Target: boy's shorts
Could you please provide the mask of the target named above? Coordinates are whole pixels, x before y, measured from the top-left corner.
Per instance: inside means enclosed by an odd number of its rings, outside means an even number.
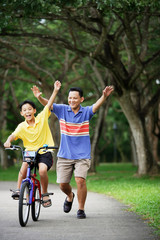
[[[80,177],[86,179],[88,170],[89,170],[91,164],[91,160],[89,159],[81,159],[75,160],[60,158],[58,158],[57,165],[57,183],[69,183],[71,179],[73,172],[75,177]]]
[[[46,152],[48,153],[41,154],[37,154],[37,168],[39,163],[43,163],[47,165],[47,171],[52,167],[53,163],[53,158],[51,152]]]

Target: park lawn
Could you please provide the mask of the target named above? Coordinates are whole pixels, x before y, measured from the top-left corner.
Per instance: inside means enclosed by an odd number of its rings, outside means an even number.
[[[160,234],[160,175],[152,177],[147,176],[143,177],[137,177],[136,172],[136,168],[131,165],[132,164],[101,164],[97,169],[97,173],[94,175],[88,175],[87,182],[88,190],[104,194],[111,196],[129,206],[128,210],[133,211],[141,215],[143,219],[148,220],[148,224],[156,228],[158,233]]]
[[[129,163],[107,163],[105,164],[100,164],[97,168],[95,173],[89,173],[87,179],[87,187],[89,191],[91,191],[111,196],[125,204],[129,206],[128,211],[133,211],[142,216],[142,219],[147,220],[149,224],[155,228],[158,234],[160,234],[160,176],[148,177],[150,176],[138,177],[136,175],[136,167],[134,167]],[[20,166],[15,166],[5,170],[0,169],[0,181],[17,181],[17,177]],[[56,184],[56,175],[55,171],[49,171],[49,182]],[[76,183],[72,177],[71,183],[73,187],[76,187]]]

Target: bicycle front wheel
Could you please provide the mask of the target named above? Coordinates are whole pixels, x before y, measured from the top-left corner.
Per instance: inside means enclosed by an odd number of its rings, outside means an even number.
[[[41,201],[40,196],[39,187],[38,189],[35,185],[34,194],[34,201],[32,203],[31,207],[32,213],[32,217],[33,221],[37,221],[39,217],[41,205]]]
[[[28,182],[24,182],[22,185],[20,193],[19,202],[19,221],[21,226],[25,226],[27,224],[29,216],[30,207],[29,200],[30,192],[29,188],[29,184]]]

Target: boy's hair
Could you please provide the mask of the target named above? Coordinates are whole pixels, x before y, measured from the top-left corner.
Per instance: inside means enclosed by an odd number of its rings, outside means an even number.
[[[23,103],[20,103],[19,107],[21,112],[22,110],[22,106],[26,104],[30,104],[34,109],[36,109],[36,105],[34,104],[35,103],[30,100],[26,100],[22,102]]]
[[[73,87],[69,89],[69,93],[71,91],[75,91],[79,92],[80,97],[83,97],[83,90],[79,87]]]

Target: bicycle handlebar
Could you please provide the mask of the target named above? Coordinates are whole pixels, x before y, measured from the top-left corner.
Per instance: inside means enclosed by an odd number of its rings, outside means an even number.
[[[22,153],[23,152],[23,148],[21,146],[15,145],[11,145],[10,148],[5,148],[5,150],[17,150],[21,149]]]
[[[38,152],[42,149],[44,149],[44,151],[47,151],[49,149],[58,149],[58,147],[56,146],[49,146],[46,144],[44,145],[42,146],[44,147],[40,147],[37,151],[35,151],[36,156]],[[17,150],[21,149],[23,155],[23,151],[24,152],[22,147],[18,145],[11,145],[10,148],[4,148],[7,150]]]
[[[56,146],[52,146],[54,147],[50,146],[50,147],[47,145],[43,145],[43,147],[41,147],[35,152],[37,153],[42,149],[46,150],[49,149],[58,149],[58,147]]]

